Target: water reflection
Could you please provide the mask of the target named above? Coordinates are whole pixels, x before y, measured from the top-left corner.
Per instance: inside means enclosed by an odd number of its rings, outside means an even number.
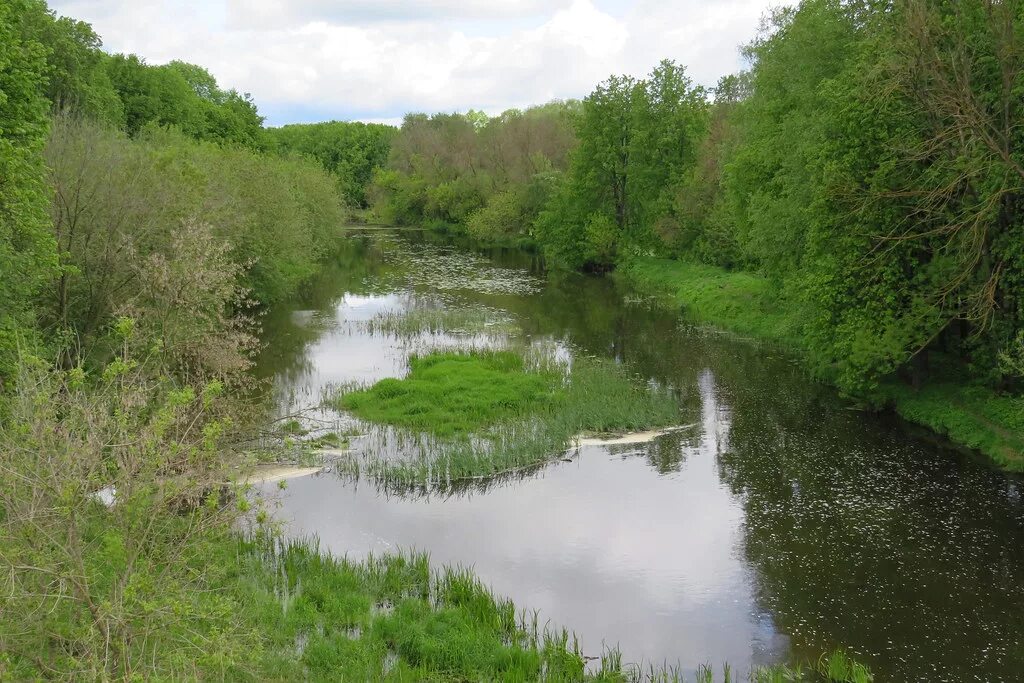
[[[383,310],[406,310],[420,306],[484,307],[508,313],[524,339],[556,341],[575,352],[615,358],[650,380],[678,387],[685,397],[686,422],[700,422],[699,430],[670,434],[642,447],[585,448],[577,459],[454,495],[397,497],[332,476],[292,481],[283,499],[282,516],[292,520],[294,533],[318,533],[329,549],[353,555],[411,545],[429,550],[437,561],[471,564],[493,588],[579,632],[587,650],[618,642],[628,660],[677,661],[691,669],[708,660],[743,666],[781,658],[816,657],[822,650],[841,645],[858,652],[884,680],[1017,680],[1023,667],[1024,525],[1018,482],[930,444],[897,420],[850,411],[829,389],[814,385],[785,354],[679,324],[678,319],[625,295],[614,281],[567,274],[540,279],[534,256],[499,251],[480,256],[429,242],[425,236],[406,238],[386,234],[352,238],[337,266],[298,303],[267,318],[268,348],[259,371],[273,380],[278,404],[310,405],[330,384],[402,375],[409,351],[431,344],[467,344],[466,336],[402,338],[369,332],[357,322]]]

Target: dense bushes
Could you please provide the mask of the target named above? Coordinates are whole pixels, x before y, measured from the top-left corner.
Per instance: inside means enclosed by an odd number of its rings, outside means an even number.
[[[194,333],[196,339],[205,338],[212,348],[245,347],[244,340],[232,339],[232,317],[255,303],[269,304],[288,296],[313,273],[332,243],[341,220],[341,204],[332,179],[318,165],[300,159],[259,155],[248,150],[195,142],[171,130],[152,129],[132,138],[102,125],[60,115],[54,122],[46,153],[54,195],[51,214],[61,258],[61,273],[41,301],[40,312],[69,349],[86,356],[102,350],[111,317],[127,312],[148,323],[160,320],[166,350],[179,347],[168,340],[199,320],[205,320]],[[167,280],[179,279],[172,300]],[[215,365],[233,365],[222,357]],[[187,354],[195,361],[196,349]]]
[[[712,119],[716,123],[701,150],[699,167],[712,171],[694,175],[678,188],[690,208],[687,228],[670,244],[680,257],[760,271],[771,280],[797,319],[810,362],[820,375],[861,396],[874,396],[880,384],[903,374],[916,385],[935,375],[963,383],[965,376],[1001,390],[1015,386],[1014,359],[1024,321],[1019,299],[1024,273],[1021,203],[1021,96],[1024,91],[1024,53],[1019,46],[1023,3],[936,3],[908,0],[893,4],[807,0],[797,7],[775,12],[763,33],[746,50],[754,65],[738,93],[715,102]]]
[[[16,373],[18,348],[35,336],[33,298],[55,272],[56,258],[46,214],[47,201],[41,152],[46,139],[48,103],[42,94],[46,83],[46,48],[36,40],[24,37],[28,26],[41,10],[37,3],[25,0],[0,4],[0,303],[0,392],[8,385]]]
[[[116,323],[120,349],[113,360],[94,374],[75,368],[63,372],[26,357],[0,431],[0,560],[6,581],[0,593],[0,676],[7,680],[82,680],[191,679],[246,657],[259,639],[237,621],[237,608],[221,586],[223,568],[209,564],[239,512],[238,502],[223,494],[233,459],[228,456],[233,411],[220,382],[183,384],[168,374],[157,358],[132,355],[134,328],[129,320]]]
[[[387,221],[400,224],[426,223],[468,230],[481,239],[500,242],[519,241],[530,236],[533,221],[544,204],[557,175],[567,167],[569,154],[575,143],[571,120],[578,103],[554,103],[521,111],[513,109],[491,119],[475,111],[468,114],[408,115],[392,143],[387,165],[376,173],[368,194],[376,211]]]
[[[332,121],[314,124],[295,124],[263,130],[264,146],[269,150],[282,154],[299,154],[316,160],[336,178],[343,196],[349,205],[365,208],[367,204],[366,189],[372,178],[374,170],[382,166],[387,159],[392,139],[397,132],[395,128],[387,125]]]

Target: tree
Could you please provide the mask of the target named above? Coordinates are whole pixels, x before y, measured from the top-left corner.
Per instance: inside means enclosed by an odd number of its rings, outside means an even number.
[[[644,81],[617,75],[600,84],[582,103],[574,124],[579,143],[573,152],[567,178],[538,222],[537,233],[551,259],[569,268],[612,269],[624,248],[649,249],[655,242],[655,225],[672,210],[672,189],[696,163],[696,150],[707,124],[706,92],[694,86],[680,66],[665,60]]]
[[[662,219],[673,213],[673,190],[695,166],[698,148],[708,126],[708,93],[686,76],[685,69],[671,61],[665,60],[660,63],[640,85],[636,94],[632,159],[633,172],[631,182],[635,216],[634,221],[639,240],[647,241],[654,226]]]
[[[0,301],[4,302],[0,310],[0,390],[14,378],[19,346],[34,338],[34,297],[55,270],[55,248],[46,221],[47,199],[41,153],[47,130],[47,101],[43,95],[47,86],[46,49],[37,41],[26,37],[28,25],[41,20],[37,15],[45,9],[41,4],[27,0],[11,0],[0,5]]]
[[[342,194],[349,205],[363,207],[367,206],[366,188],[371,181],[375,170],[383,166],[388,157],[392,140],[398,131],[394,127],[378,124],[334,121],[316,124],[296,124],[267,129],[263,132],[265,147],[280,154],[297,154],[313,158],[337,179]]]
[[[45,93],[53,112],[67,111],[101,120],[114,125],[123,125],[124,115],[122,104],[105,70],[104,63],[107,57],[101,50],[102,41],[89,24],[66,17],[57,17],[45,7],[45,3],[36,0],[37,10],[26,13],[22,31],[25,37],[39,42],[46,48],[47,64]]]

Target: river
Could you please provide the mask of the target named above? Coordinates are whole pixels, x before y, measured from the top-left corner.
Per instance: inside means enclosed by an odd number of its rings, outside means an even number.
[[[626,662],[677,664],[690,672],[702,664],[728,662],[741,673],[756,665],[815,659],[826,650],[842,646],[872,668],[878,680],[1011,681],[1024,678],[1024,515],[1019,480],[993,471],[983,463],[943,447],[893,416],[862,413],[810,378],[785,351],[690,325],[611,278],[544,273],[536,257],[516,250],[477,250],[440,242],[423,232],[349,231],[337,258],[297,301],[271,311],[264,321],[265,348],[257,368],[281,413],[317,406],[336,386],[405,374],[407,354],[427,348],[500,344],[503,337],[555,345],[565,353],[614,358],[642,377],[674,388],[683,398],[682,422],[696,426],[640,445],[590,446],[535,472],[462,490],[398,492],[334,473],[292,479],[279,497],[277,513],[290,535],[317,535],[324,549],[354,558],[405,548],[427,550],[433,562],[472,566],[486,585],[553,623],[574,630],[588,655],[618,645]],[[501,334],[434,330],[405,334],[376,328],[371,321],[418,308],[481,309],[500,323]],[[332,429],[360,428],[348,417],[323,408],[312,415]]]

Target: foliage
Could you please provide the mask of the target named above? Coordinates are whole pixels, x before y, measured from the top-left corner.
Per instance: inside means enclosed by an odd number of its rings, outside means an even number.
[[[528,235],[533,221],[546,200],[551,184],[551,175],[565,168],[569,151],[575,144],[570,118],[576,107],[575,103],[555,102],[523,111],[511,110],[490,119],[478,111],[467,114],[408,115],[393,142],[386,167],[376,173],[368,194],[377,212],[387,221],[401,224],[430,223],[469,227],[477,237],[487,241],[512,242]]]
[[[239,509],[224,485],[232,462],[224,445],[232,427],[221,382],[192,385],[177,384],[150,361],[130,355],[133,321],[124,318],[116,326],[124,343],[115,360],[94,372],[48,370],[41,362],[25,357],[8,419],[0,425],[0,560],[6,587],[0,595],[0,673],[12,679],[32,679],[42,676],[63,679],[189,678],[208,665],[242,658],[252,642],[234,619],[234,605],[216,586],[219,571],[206,565],[209,550],[226,532]]]
[[[469,216],[466,225],[468,234],[482,242],[493,243],[507,243],[514,242],[523,235],[525,229],[530,225],[531,217],[536,215],[527,202],[526,191],[513,189],[500,192],[492,196],[487,205],[477,210]]]
[[[289,295],[311,274],[329,249],[342,213],[331,179],[312,162],[264,156],[242,149],[195,142],[169,131],[152,131],[133,140],[104,126],[61,115],[56,118],[46,151],[54,197],[50,213],[61,256],[61,275],[41,300],[41,310],[72,366],[80,357],[103,356],[109,321],[116,315],[129,312],[185,366],[223,369],[240,366],[252,345],[235,327],[235,314],[246,314],[254,301],[267,305]]]
[[[0,4],[0,303],[0,391],[8,386],[16,374],[18,347],[35,338],[33,298],[53,274],[56,259],[53,243],[46,221],[46,196],[41,152],[47,133],[47,103],[42,94],[46,84],[46,50],[37,40],[24,37],[28,27],[44,12],[45,6],[29,0],[18,0]]]
[[[234,90],[224,91],[219,88],[212,76],[201,67],[180,62],[159,66],[151,66],[135,55],[115,55],[106,59],[107,74],[123,105],[125,130],[130,135],[136,135],[149,125],[174,126],[195,139],[253,147],[260,144],[263,118],[258,115],[256,106],[248,94],[240,94]]]
[[[58,17],[40,0],[32,0],[32,10],[23,12],[22,34],[44,45],[47,61],[45,94],[54,112],[71,112],[116,125],[122,124],[124,120],[123,106],[106,71],[107,55],[101,51],[102,41],[89,24],[66,17]]]
[[[391,142],[398,131],[390,125],[333,121],[314,124],[294,124],[276,128],[265,129],[263,133],[264,145],[268,150],[283,154],[292,153],[310,157],[322,164],[326,170],[336,177],[345,200],[350,206],[367,207],[366,188],[372,179],[374,171],[384,165],[389,153]]]
[[[676,187],[677,222],[660,222],[657,230],[680,258],[762,273],[798,322],[807,361],[816,374],[852,394],[874,401],[885,400],[884,383],[906,380],[914,387],[955,374],[958,382],[985,385],[996,391],[1020,392],[1014,352],[1024,321],[1018,296],[1021,289],[1021,129],[1017,124],[1024,80],[1020,3],[896,2],[809,0],[772,13],[761,34],[745,49],[753,67],[749,74],[721,82],[697,168]]]
[[[611,269],[627,248],[647,248],[653,243],[654,226],[672,213],[671,188],[694,166],[698,141],[706,127],[707,105],[703,88],[693,85],[682,67],[665,60],[644,81],[625,76],[614,76],[598,86],[583,102],[575,126],[579,144],[572,157],[568,175],[537,222],[536,236],[555,263],[572,268]]]

